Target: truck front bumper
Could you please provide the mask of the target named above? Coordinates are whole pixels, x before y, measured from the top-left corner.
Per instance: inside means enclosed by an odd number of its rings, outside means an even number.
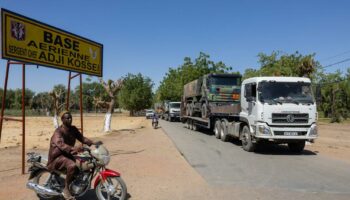
[[[170,117],[175,118],[180,118],[180,113],[170,113],[170,115],[169,113]]]
[[[308,127],[302,127],[280,126],[268,126],[267,124],[263,123],[258,123],[253,129],[253,134],[255,138],[272,140],[306,140],[311,141],[315,140],[318,136],[317,126],[315,123]]]

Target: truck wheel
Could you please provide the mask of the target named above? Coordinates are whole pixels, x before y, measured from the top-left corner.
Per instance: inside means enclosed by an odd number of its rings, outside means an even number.
[[[192,123],[193,131],[197,131],[198,129],[197,125],[193,122],[195,121],[192,121]]]
[[[248,126],[245,125],[242,130],[241,135],[242,133],[242,146],[245,151],[251,152],[255,150],[256,144],[253,143],[252,140],[251,134],[249,129]]]
[[[203,119],[207,118],[207,107],[205,103],[203,103],[201,110],[201,114],[202,118],[205,118]]]
[[[229,137],[228,135],[227,126],[228,124],[226,120],[224,120],[221,122],[221,126],[220,137],[223,142],[227,142]]]
[[[294,153],[301,153],[304,149],[305,145],[305,141],[300,141],[302,142],[288,143],[289,150]]]
[[[220,120],[216,120],[214,128],[214,133],[216,138],[219,139],[220,139],[221,125],[221,124]]]
[[[171,116],[169,116],[169,121],[172,122],[173,120]]]

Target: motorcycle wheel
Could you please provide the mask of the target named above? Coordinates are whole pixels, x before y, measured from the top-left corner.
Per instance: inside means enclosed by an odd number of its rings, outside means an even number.
[[[102,181],[99,182],[95,190],[96,190],[96,195],[99,200],[125,200],[126,198],[127,192],[127,188],[125,183],[121,177],[107,177],[106,179],[107,189],[102,182]],[[110,193],[114,193],[112,194],[108,194]]]
[[[49,179],[51,175],[50,172],[46,171],[47,170],[42,170],[33,180],[33,182],[41,186],[46,187],[46,186],[48,183]],[[40,200],[58,200],[59,198],[59,197],[47,195],[37,194]]]

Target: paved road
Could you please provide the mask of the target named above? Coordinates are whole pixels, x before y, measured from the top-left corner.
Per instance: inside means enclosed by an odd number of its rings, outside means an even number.
[[[209,133],[196,132],[186,129],[182,123],[176,122],[168,122],[161,120],[160,125],[168,136],[171,138],[179,150],[186,159],[209,184],[215,187],[230,187],[234,186],[254,188],[272,188],[277,190],[292,191],[297,193],[302,197],[304,193],[318,194],[316,199],[350,199],[350,164],[345,162],[321,156],[309,151],[304,151],[302,155],[296,155],[289,152],[287,147],[281,146],[269,146],[258,153],[253,153],[245,152],[238,141],[222,142]]]

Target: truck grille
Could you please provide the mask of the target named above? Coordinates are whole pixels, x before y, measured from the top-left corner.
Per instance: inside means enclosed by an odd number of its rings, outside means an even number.
[[[275,123],[308,123],[309,117],[310,116],[306,113],[297,114],[283,113],[273,113],[272,116],[272,122]]]

